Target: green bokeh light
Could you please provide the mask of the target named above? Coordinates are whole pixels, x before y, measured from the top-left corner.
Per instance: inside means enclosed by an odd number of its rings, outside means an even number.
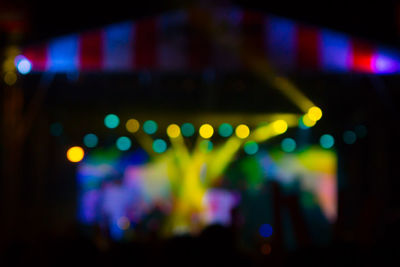
[[[97,146],[98,142],[98,138],[95,134],[89,133],[84,136],[83,141],[86,147],[91,148],[93,148]]]
[[[132,144],[130,139],[128,137],[122,136],[117,139],[116,144],[117,148],[122,151],[125,151],[130,149],[131,145]]]
[[[281,147],[284,152],[293,152],[296,148],[296,143],[294,139],[290,138],[287,138],[283,139],[281,143]]]
[[[147,120],[149,121],[144,122],[143,127],[144,132],[148,134],[152,134],[156,133],[156,132],[158,128],[158,126],[156,122],[152,120]]]
[[[324,149],[328,149],[332,147],[333,147],[333,146],[335,142],[333,136],[329,134],[325,134],[320,137],[320,143],[321,147],[326,148]]]
[[[249,155],[253,155],[257,153],[259,148],[259,147],[257,143],[253,141],[250,141],[245,143],[244,148],[245,153]]]
[[[167,148],[167,144],[164,140],[160,139],[156,139],[156,141],[155,139],[152,146],[153,150],[157,153],[161,153],[165,152]]]
[[[181,131],[183,136],[185,137],[189,137],[193,136],[194,132],[195,134],[195,129],[193,125],[194,124],[188,123],[184,123],[181,127]]]
[[[232,135],[233,131],[233,127],[229,124],[228,123],[224,123],[220,125],[218,131],[220,135],[220,136],[224,137],[228,137]]]

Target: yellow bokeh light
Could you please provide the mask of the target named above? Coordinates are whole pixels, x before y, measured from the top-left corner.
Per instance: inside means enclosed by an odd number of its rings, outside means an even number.
[[[3,64],[3,70],[6,72],[13,71],[15,70],[14,61],[11,59],[7,59],[9,60],[5,60]]]
[[[311,107],[308,111],[307,114],[309,118],[310,119],[314,121],[317,121],[321,119],[322,115],[322,110],[319,108],[315,106]]]
[[[17,75],[13,72],[7,72],[4,77],[4,82],[8,85],[10,86],[14,84],[17,80]]]
[[[126,128],[129,132],[134,133],[138,131],[140,127],[140,123],[135,119],[129,119],[126,123]]]
[[[305,114],[302,118],[302,121],[305,126],[310,127],[314,126],[316,123],[316,121],[311,119],[307,113],[306,116]]]
[[[250,130],[248,126],[244,124],[240,124],[242,125],[237,126],[235,130],[236,136],[242,139],[247,138],[249,136],[250,132]]]
[[[171,138],[177,138],[180,134],[181,130],[180,132],[180,127],[176,124],[172,124],[168,126],[167,131],[167,135]]]
[[[287,122],[283,120],[278,120],[274,122],[273,123],[273,129],[275,133],[280,134],[285,133],[288,127],[288,126]]]
[[[204,124],[200,127],[199,132],[199,133],[201,137],[206,139],[211,138],[214,132],[214,131],[213,127],[209,124]]]
[[[71,162],[79,162],[83,159],[84,155],[84,151],[81,147],[77,146],[75,146],[70,148],[69,148],[67,152],[67,159]]]

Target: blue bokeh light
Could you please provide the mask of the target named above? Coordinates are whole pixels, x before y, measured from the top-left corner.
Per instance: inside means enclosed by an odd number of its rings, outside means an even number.
[[[273,229],[271,225],[267,224],[264,224],[260,226],[259,231],[259,232],[261,236],[266,238],[271,236],[273,232]]]

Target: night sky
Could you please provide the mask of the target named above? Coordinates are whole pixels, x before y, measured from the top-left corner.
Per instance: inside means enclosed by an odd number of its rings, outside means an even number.
[[[188,7],[192,5],[198,5],[208,1],[185,1],[181,0],[163,1],[125,1],[119,0],[107,1],[80,1],[76,0],[64,1],[39,1],[17,0],[12,2],[27,9],[31,24],[31,29],[25,38],[25,42],[30,42],[101,26],[120,21],[155,15],[174,9]],[[233,5],[283,16],[314,25],[334,29],[358,37],[365,38],[371,41],[395,46],[400,44],[397,16],[399,8],[397,3],[389,1],[365,1],[361,4],[337,3],[322,1],[318,4],[295,4],[291,1],[265,1],[238,0],[229,2]]]

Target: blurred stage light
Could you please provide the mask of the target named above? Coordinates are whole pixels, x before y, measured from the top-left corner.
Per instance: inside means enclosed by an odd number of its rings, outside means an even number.
[[[307,113],[308,116],[311,120],[316,122],[317,121],[321,119],[322,115],[322,110],[319,108],[315,106],[314,106],[310,108]]]
[[[128,218],[124,216],[123,216],[119,218],[117,222],[118,227],[122,230],[126,230],[129,229],[130,225],[130,222]]]
[[[220,135],[220,136],[224,137],[228,137],[232,135],[233,131],[233,127],[229,124],[228,123],[224,123],[220,125],[218,131]]]
[[[157,139],[155,140],[154,141],[152,147],[155,152],[158,153],[162,153],[166,151],[167,147],[167,145],[165,141],[161,139]]]
[[[240,124],[242,125],[238,125],[235,130],[235,133],[238,138],[244,139],[248,137],[250,133],[250,130],[248,126],[244,124]]]
[[[317,122],[311,119],[310,118],[308,115],[309,114],[304,114],[306,115],[302,116],[302,119],[301,117],[303,125],[305,125],[305,127],[309,128],[314,126],[316,123]]]
[[[190,123],[184,123],[181,127],[181,131],[183,136],[187,137],[191,137],[195,133],[195,129],[193,125]]]
[[[352,131],[345,131],[343,134],[343,139],[346,144],[354,144],[357,138],[356,134]]]
[[[71,162],[79,162],[83,159],[84,155],[84,151],[81,147],[77,146],[73,146],[67,150],[67,159]]]
[[[321,147],[326,148],[324,149],[328,149],[332,147],[333,147],[335,141],[334,140],[333,136],[328,134],[325,134],[320,137],[320,143]]]
[[[95,134],[89,133],[84,136],[83,141],[86,147],[91,148],[93,148],[97,146],[98,142],[98,138]]]
[[[253,141],[249,141],[244,144],[244,149],[245,153],[249,155],[253,155],[257,153],[259,148],[258,144],[257,143]]]
[[[15,84],[15,83],[17,80],[17,75],[13,72],[7,72],[4,77],[4,81],[7,85],[11,86],[11,85]]]
[[[213,143],[209,140],[202,140],[200,143],[200,149],[204,152],[208,152],[212,150],[213,148]]]
[[[140,123],[135,119],[129,119],[126,123],[126,127],[127,131],[129,131],[131,133],[135,133],[139,130],[140,126]]]
[[[152,120],[148,120],[144,122],[143,127],[144,132],[148,134],[152,134],[156,133],[156,132],[158,128],[158,126],[156,122]]]
[[[104,123],[106,127],[111,129],[116,128],[119,124],[120,121],[118,116],[114,114],[109,114],[105,117],[104,122]]]
[[[273,128],[274,132],[278,134],[282,134],[282,133],[286,132],[286,131],[288,127],[287,122],[283,120],[278,120],[274,122],[273,123]]]
[[[296,143],[294,139],[290,138],[287,138],[283,139],[281,143],[281,147],[284,152],[293,152],[296,148]]]
[[[130,139],[128,137],[122,136],[117,139],[116,144],[117,148],[122,151],[126,151],[130,149],[131,145],[132,144]]]
[[[214,131],[213,127],[209,124],[204,124],[200,127],[199,132],[200,136],[205,139],[211,138],[214,132]]]
[[[15,65],[19,73],[23,74],[23,75],[27,74],[31,71],[32,67],[31,62],[24,57],[22,56],[17,56],[15,59]]]
[[[259,232],[261,236],[266,238],[271,236],[273,232],[273,229],[271,225],[267,224],[264,224],[260,226],[259,231]]]
[[[181,133],[180,128],[177,124],[172,124],[167,127],[167,135],[171,138],[177,138],[180,134]]]

